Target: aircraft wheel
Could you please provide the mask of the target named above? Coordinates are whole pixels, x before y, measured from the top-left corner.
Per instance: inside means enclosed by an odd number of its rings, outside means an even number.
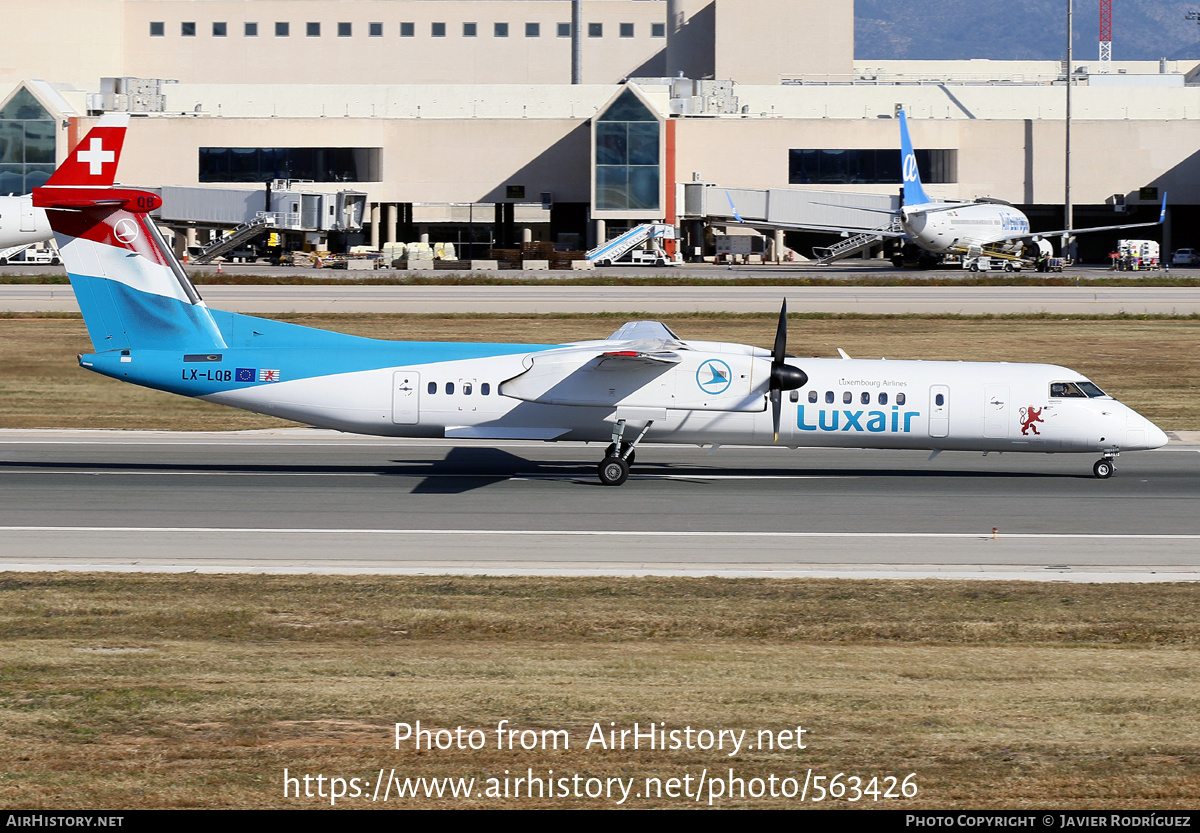
[[[1109,478],[1113,475],[1115,468],[1111,461],[1105,459],[1101,459],[1094,464],[1093,468],[1094,476],[1100,479],[1105,479]]]
[[[605,486],[620,486],[626,481],[629,475],[629,465],[626,461],[614,456],[606,456],[599,465],[598,470],[599,479]]]

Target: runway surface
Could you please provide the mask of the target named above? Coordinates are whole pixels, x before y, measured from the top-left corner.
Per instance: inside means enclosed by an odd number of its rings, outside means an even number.
[[[1001,286],[997,287],[729,286],[321,286],[199,286],[201,293],[210,307],[242,313],[315,312],[508,313],[638,312],[656,314],[697,311],[776,312],[785,296],[792,312],[854,312],[868,314],[928,313],[986,314],[1047,312],[1068,315],[1131,313],[1182,314],[1200,313],[1200,287],[1130,287],[1092,288],[1086,284],[1077,287]],[[0,310],[16,312],[51,311],[79,311],[70,285],[1,285]]]
[[[385,440],[297,429],[227,435],[136,432],[0,431],[0,568],[8,570],[87,570],[416,574],[602,574],[939,577],[1093,581],[1200,581],[1200,445],[1175,442],[1162,450],[1120,457],[1116,476],[1104,482],[1090,477],[1091,455],[981,455],[949,452],[928,463],[925,452],[760,449],[642,446],[630,481],[621,488],[602,487],[595,478],[598,445]]]

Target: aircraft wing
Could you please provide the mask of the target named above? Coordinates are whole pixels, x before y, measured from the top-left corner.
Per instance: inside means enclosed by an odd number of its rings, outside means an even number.
[[[1122,224],[1094,227],[1067,229],[1044,232],[1033,232],[1011,233],[996,241],[1000,242],[1010,240],[1028,238],[1074,236],[1081,234],[1103,231],[1119,230],[1155,226],[1165,223],[1166,201],[1165,191],[1159,217],[1156,221],[1130,224]]]

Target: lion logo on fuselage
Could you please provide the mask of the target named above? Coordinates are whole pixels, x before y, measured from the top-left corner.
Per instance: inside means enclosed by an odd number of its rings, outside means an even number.
[[[1040,415],[1043,409],[1031,406],[1020,409],[1022,431],[1022,435],[1028,435],[1031,429],[1034,435],[1040,435],[1035,423],[1044,423]]]

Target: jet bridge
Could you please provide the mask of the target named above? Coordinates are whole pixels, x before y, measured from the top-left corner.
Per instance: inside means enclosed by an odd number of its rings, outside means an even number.
[[[822,226],[863,229],[863,233],[855,236],[845,235],[847,239],[833,246],[816,248],[813,253],[823,262],[831,262],[879,244],[885,238],[876,232],[893,230],[893,218],[886,213],[900,208],[900,195],[867,194],[807,189],[758,189],[728,188],[708,183],[684,183],[682,220],[700,220],[714,224],[739,223],[765,229]]]

